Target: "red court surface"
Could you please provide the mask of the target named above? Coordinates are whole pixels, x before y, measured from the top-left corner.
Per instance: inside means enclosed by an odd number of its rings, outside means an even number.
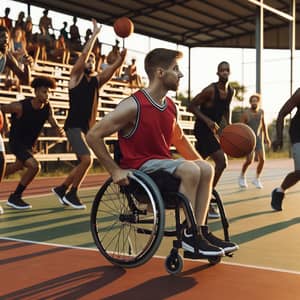
[[[174,299],[239,299],[244,300],[275,299],[299,299],[300,274],[283,272],[220,263],[215,266],[210,266],[204,261],[185,261],[183,272],[178,276],[172,276],[167,274],[164,268],[164,259],[154,258],[146,264],[138,268],[125,270],[112,266],[101,257],[97,251],[79,249],[75,249],[5,240],[0,240],[1,263],[1,276],[0,299],[4,300],[51,299],[108,299],[112,300],[141,299],[145,300]]]

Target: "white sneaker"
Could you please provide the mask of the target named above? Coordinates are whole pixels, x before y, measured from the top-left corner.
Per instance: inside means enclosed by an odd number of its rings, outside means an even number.
[[[1,205],[0,208],[0,214],[3,214],[4,212],[4,211]]]
[[[246,179],[244,176],[240,176],[238,180],[239,186],[242,188],[247,188],[248,186]]]
[[[255,178],[252,182],[252,184],[256,186],[257,189],[262,189],[263,187],[262,183],[261,183],[259,178]]]
[[[220,215],[217,204],[213,203],[210,203],[208,213],[208,218],[211,219],[216,219],[220,218]]]

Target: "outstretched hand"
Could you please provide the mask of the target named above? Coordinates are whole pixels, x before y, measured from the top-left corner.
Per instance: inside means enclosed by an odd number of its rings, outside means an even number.
[[[92,20],[93,26],[93,33],[99,34],[97,33],[99,33],[101,29],[101,25],[98,26],[96,19],[93,18]]]

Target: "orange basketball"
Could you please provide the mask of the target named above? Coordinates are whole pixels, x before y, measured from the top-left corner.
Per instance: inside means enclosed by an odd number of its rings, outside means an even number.
[[[122,17],[120,18],[119,18],[115,21],[113,26],[114,28],[115,33],[120,37],[125,38],[132,34],[134,30],[134,25],[132,21],[127,17]]]
[[[220,137],[220,141],[221,147],[225,153],[232,157],[238,158],[243,157],[249,154],[253,151],[256,144],[256,137],[253,131],[250,127],[245,124],[241,123],[236,123],[229,125],[224,128]]]
[[[2,111],[0,109],[0,131],[1,131],[4,125],[4,119]]]

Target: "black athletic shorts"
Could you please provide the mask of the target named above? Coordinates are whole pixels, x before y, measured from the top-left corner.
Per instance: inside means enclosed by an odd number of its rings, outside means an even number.
[[[202,128],[200,131],[198,127],[196,133],[195,131],[196,142],[195,146],[200,155],[205,159],[210,156],[217,151],[221,149],[220,144],[218,140],[213,133],[209,128]]]
[[[11,142],[10,140],[9,145],[10,151],[15,155],[17,159],[23,162],[23,163],[30,158],[33,158],[33,149],[21,143],[17,142]]]

